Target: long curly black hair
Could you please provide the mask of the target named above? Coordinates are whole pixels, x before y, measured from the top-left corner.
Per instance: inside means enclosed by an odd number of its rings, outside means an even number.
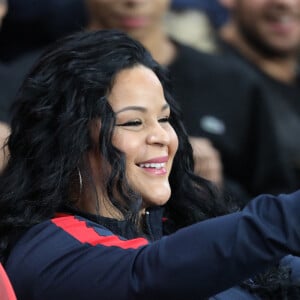
[[[136,221],[141,203],[141,198],[132,191],[125,178],[125,156],[112,145],[111,141],[115,120],[114,114],[107,100],[107,96],[113,84],[116,74],[121,70],[139,65],[144,65],[155,73],[163,85],[165,97],[170,106],[171,112],[170,122],[178,135],[179,145],[170,176],[172,195],[166,206],[166,209],[178,228],[225,212],[222,203],[218,201],[213,189],[207,181],[194,175],[192,151],[186,132],[181,121],[180,112],[173,98],[166,70],[156,63],[142,45],[125,34],[113,29],[93,32],[80,32],[59,41],[49,48],[34,67],[22,85],[15,104],[8,146],[10,154],[7,166],[0,176],[0,261],[4,262],[16,238],[25,230],[38,223],[51,218],[63,207],[76,208],[76,194],[78,197],[78,168],[84,173],[84,185],[92,181],[88,166],[82,157],[93,146],[90,136],[89,125],[92,120],[101,119],[101,128],[99,136],[99,150],[109,166],[105,183],[110,201],[126,218]]]

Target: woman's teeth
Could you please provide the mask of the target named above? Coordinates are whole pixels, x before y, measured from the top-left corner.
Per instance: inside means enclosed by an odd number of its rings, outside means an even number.
[[[144,164],[139,164],[139,167],[144,168],[153,168],[160,169],[165,167],[166,163],[148,163]]]

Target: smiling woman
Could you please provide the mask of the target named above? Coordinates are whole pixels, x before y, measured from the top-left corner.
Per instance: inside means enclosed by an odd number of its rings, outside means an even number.
[[[8,145],[10,155],[8,163],[0,177],[0,258],[10,278],[18,299],[145,299],[197,299],[213,295],[270,266],[289,253],[300,254],[300,220],[297,213],[300,208],[300,192],[276,197],[264,195],[254,200],[241,212],[213,218],[226,212],[207,181],[193,174],[192,150],[173,99],[165,72],[139,43],[118,31],[100,31],[76,34],[58,42],[46,52],[24,82],[16,103]]]

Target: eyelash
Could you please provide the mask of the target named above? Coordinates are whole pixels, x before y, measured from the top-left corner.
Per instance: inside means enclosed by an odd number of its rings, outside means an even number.
[[[129,121],[122,124],[116,124],[116,126],[130,126],[135,127],[133,126],[138,126],[142,125],[142,121],[138,120],[134,120],[136,121]],[[161,123],[165,123],[169,122],[169,117],[165,117],[158,120]]]
[[[125,123],[119,124],[116,125],[118,126],[138,126],[142,124],[142,122],[138,120],[134,120],[136,121],[130,121]]]
[[[168,116],[166,117],[165,117],[161,119],[159,119],[159,122],[162,123],[166,123],[170,121],[170,117]]]

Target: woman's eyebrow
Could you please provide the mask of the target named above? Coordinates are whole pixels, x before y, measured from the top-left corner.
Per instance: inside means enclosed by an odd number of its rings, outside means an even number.
[[[148,111],[147,110],[145,107],[139,106],[129,106],[125,107],[114,113],[117,114],[118,114],[125,111],[132,110],[144,112]]]
[[[146,112],[147,110],[147,108],[146,107],[138,106],[129,106],[125,107],[114,113],[117,114],[118,114],[125,111],[132,110],[143,112]],[[167,103],[165,104],[164,104],[161,110],[162,111],[163,111],[169,108],[169,104]]]

